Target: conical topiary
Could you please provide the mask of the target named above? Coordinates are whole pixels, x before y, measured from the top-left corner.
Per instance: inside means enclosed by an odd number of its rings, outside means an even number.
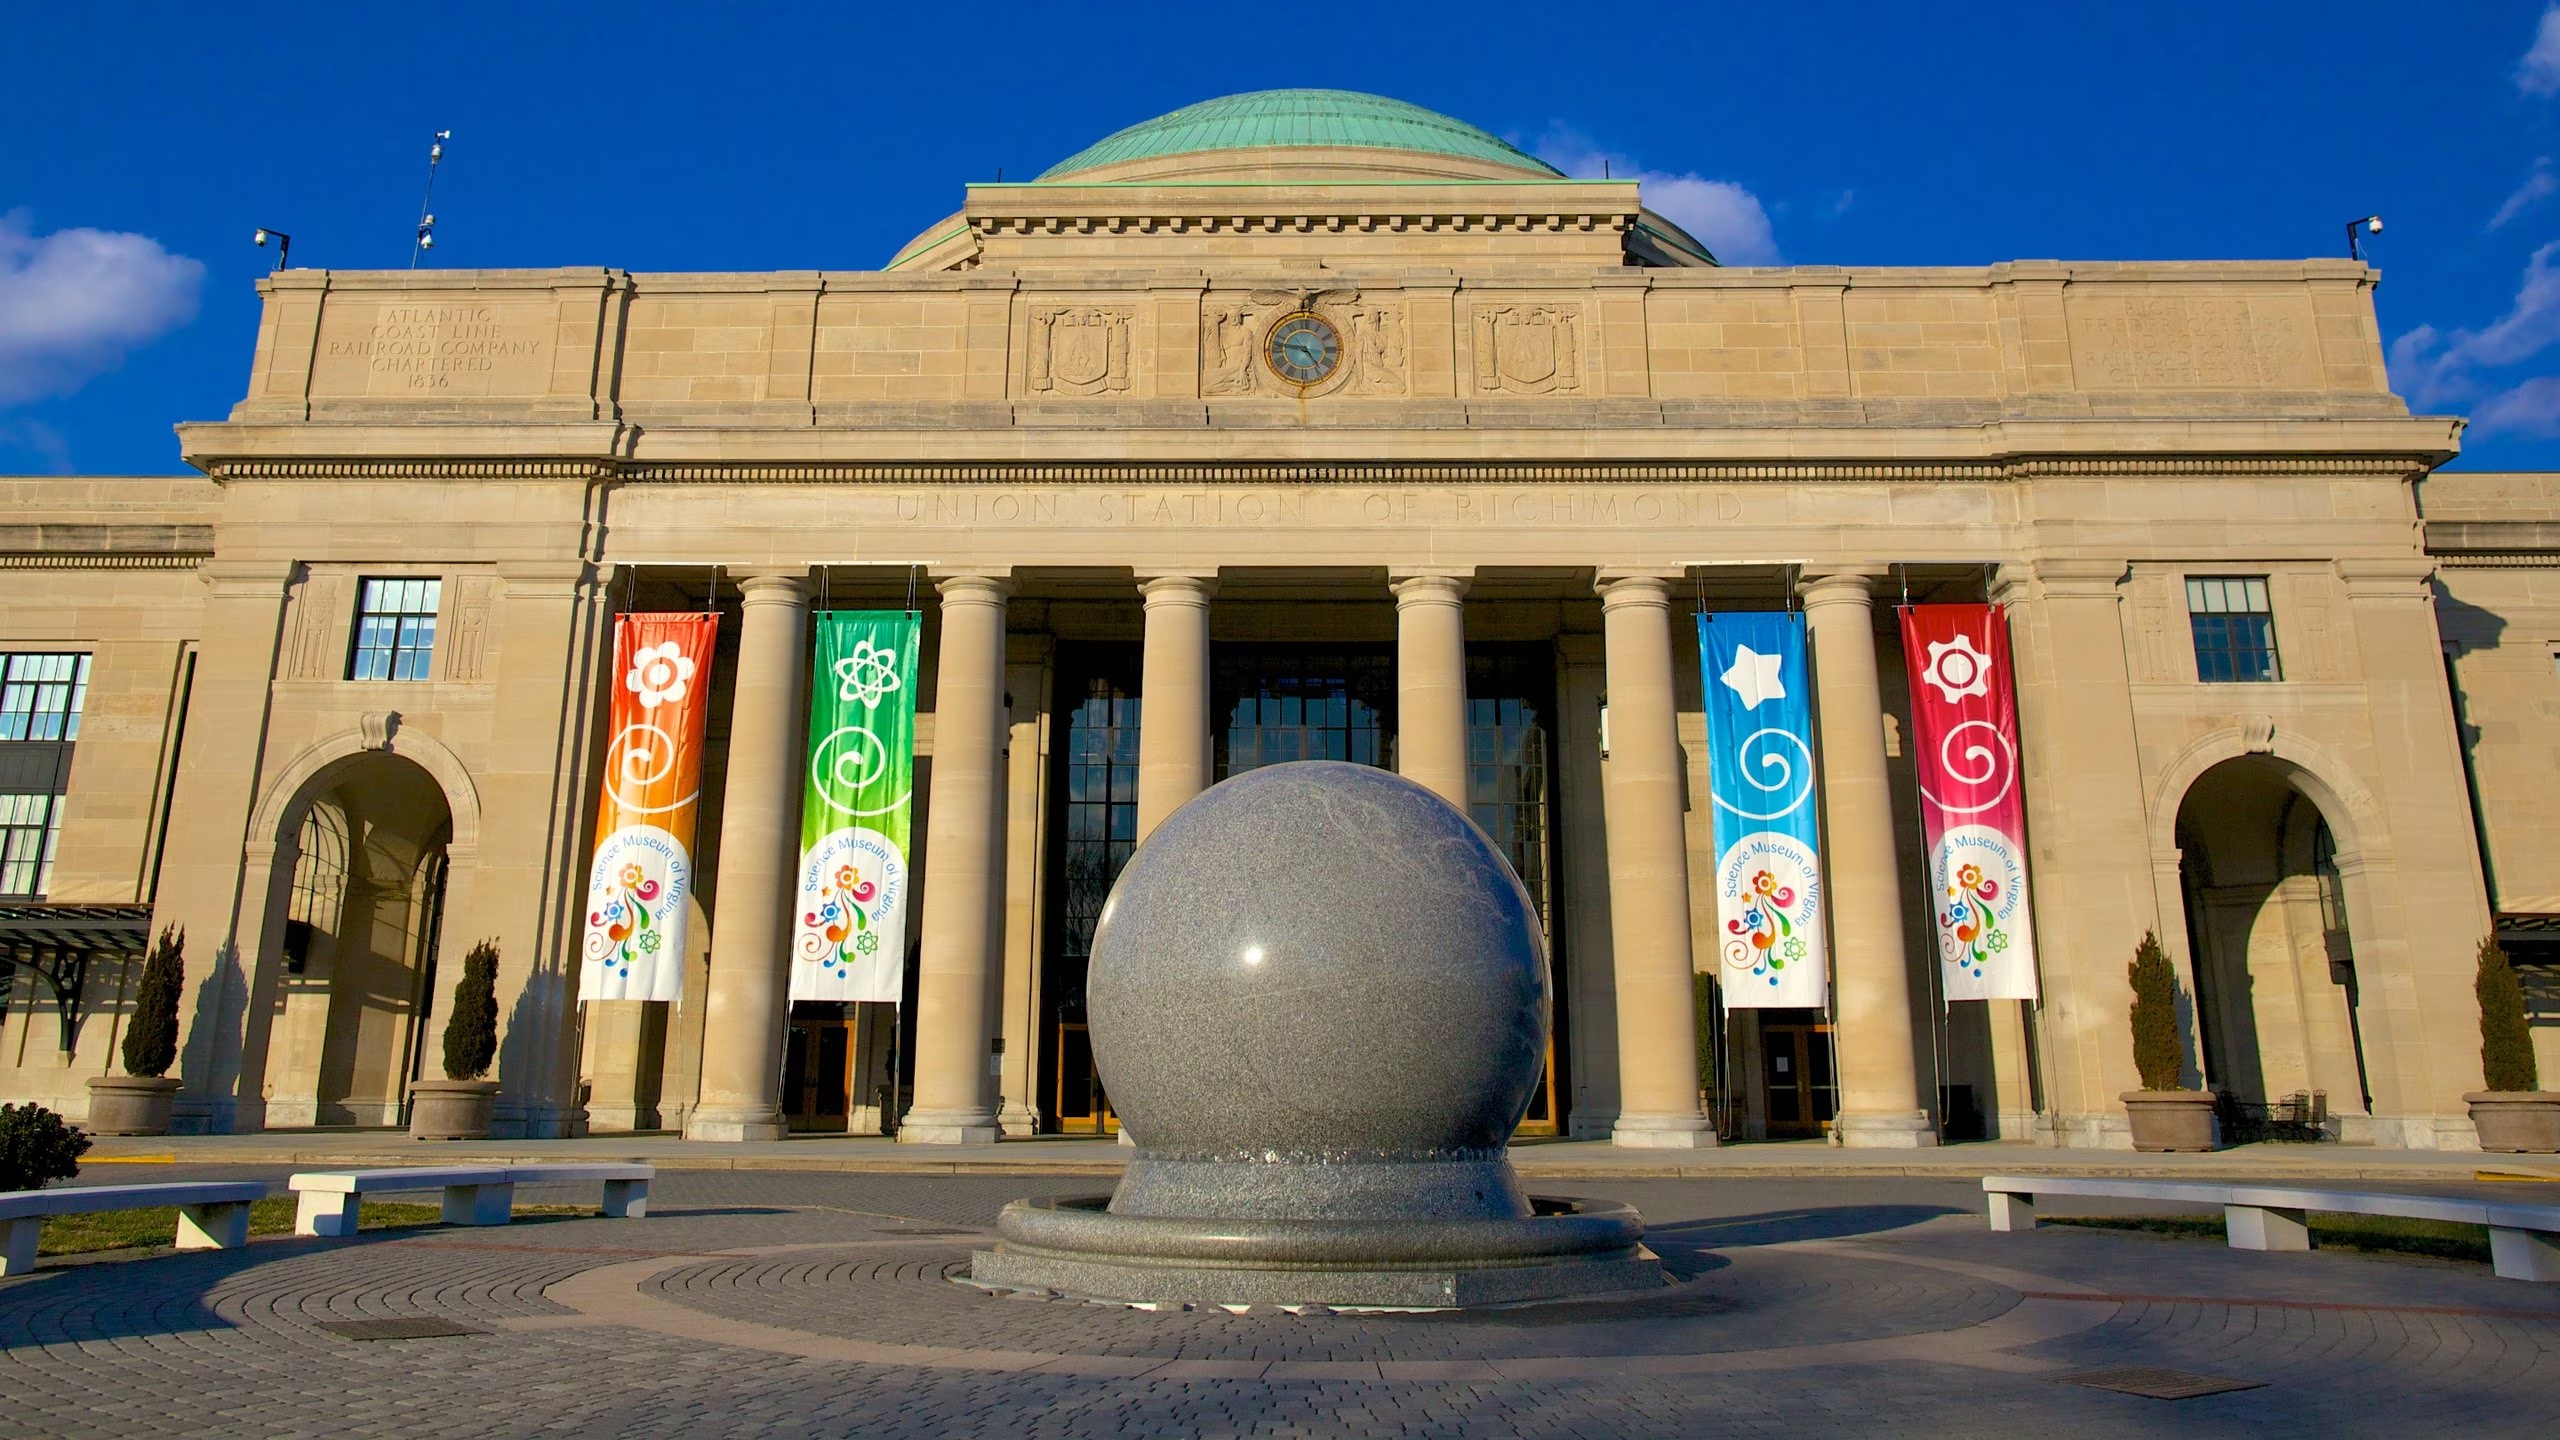
[[[453,1007],[444,1032],[443,1066],[448,1079],[456,1081],[476,1080],[485,1076],[494,1060],[497,1048],[497,1006],[494,981],[500,955],[493,941],[484,940],[474,945],[465,958],[463,973],[454,990]]]
[[[2491,1092],[2532,1092],[2538,1090],[2538,1074],[2520,980],[2494,935],[2483,938],[2478,950],[2475,990],[2480,1012],[2482,1062],[2486,1089]]]
[[[163,1078],[176,1060],[178,1024],[183,975],[183,932],[165,928],[145,963],[139,982],[134,1011],[122,1041],[122,1061],[127,1074],[134,1077]]]
[[[2184,1061],[2175,1022],[2176,979],[2172,967],[2154,932],[2146,932],[2129,967],[2129,979],[2134,995],[2131,1017],[2136,1066],[2143,1088],[2150,1092],[2179,1090]]]

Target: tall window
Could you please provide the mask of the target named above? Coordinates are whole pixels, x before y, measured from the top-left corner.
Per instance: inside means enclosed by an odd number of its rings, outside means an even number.
[[[84,654],[7,654],[0,677],[0,741],[77,741],[91,657]]]
[[[1088,957],[1103,905],[1136,845],[1138,744],[1141,700],[1107,677],[1092,678],[1085,700],[1069,717],[1065,785],[1065,953],[1079,962]]]
[[[2272,682],[2281,678],[2265,577],[2189,577],[2186,582],[2199,679],[2206,682]]]
[[[431,579],[365,579],[348,679],[355,680],[420,680],[429,679],[440,596],[440,580]]]
[[[0,899],[34,899],[46,894],[63,812],[72,755],[79,733],[91,658],[78,653],[22,653],[0,656]]]
[[[1213,720],[1224,720],[1215,737],[1215,770],[1221,780],[1264,766],[1300,760],[1335,760],[1377,766],[1388,765],[1389,710],[1395,690],[1393,653],[1386,647],[1347,647],[1317,651],[1284,646],[1236,645],[1213,653]]]

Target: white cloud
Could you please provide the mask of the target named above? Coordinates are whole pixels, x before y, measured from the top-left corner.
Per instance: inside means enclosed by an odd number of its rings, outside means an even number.
[[[2560,375],[2533,378],[2481,401],[2472,408],[2470,431],[2476,437],[2505,432],[2544,438],[2560,438]]]
[[[2390,366],[2396,386],[2421,407],[2470,399],[2481,391],[2476,372],[2513,366],[2529,360],[2560,340],[2560,272],[2551,262],[2560,252],[2560,241],[2536,249],[2529,261],[2516,298],[2508,313],[2486,327],[2442,332],[2425,324],[2399,337],[2390,348]]]
[[[1727,265],[1766,265],[1778,263],[1779,257],[1768,214],[1761,201],[1740,183],[1706,178],[1693,172],[1677,174],[1640,168],[1624,155],[1602,150],[1586,136],[1560,127],[1543,136],[1534,149],[1538,156],[1576,179],[1609,177],[1637,181],[1644,204],[1690,233]]]
[[[125,355],[194,318],[205,268],[197,260],[172,254],[146,236],[76,227],[36,236],[25,211],[0,214],[0,406],[68,392],[119,363]]]
[[[2539,22],[2534,42],[2518,64],[2516,82],[2520,90],[2527,95],[2547,97],[2560,94],[2560,3],[2546,8]]]
[[[2537,203],[2560,189],[2560,176],[2555,176],[2551,158],[2546,156],[2537,160],[2531,173],[2503,203],[2485,228],[2493,231],[2499,229]]]

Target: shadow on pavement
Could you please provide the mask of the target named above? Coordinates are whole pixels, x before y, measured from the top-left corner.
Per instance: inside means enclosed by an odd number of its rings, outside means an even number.
[[[1794,1241],[1843,1238],[1905,1228],[1942,1216],[1970,1213],[1953,1206],[1900,1204],[1890,1205],[1797,1208],[1750,1215],[1711,1218],[1647,1226],[1646,1241],[1658,1250],[1665,1244],[1686,1248],[1727,1248],[1785,1243]]]

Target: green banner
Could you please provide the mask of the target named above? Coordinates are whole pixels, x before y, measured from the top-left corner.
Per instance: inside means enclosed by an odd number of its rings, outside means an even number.
[[[790,1000],[900,1002],[904,964],[915,739],[915,685],[921,616],[911,611],[836,611],[818,613],[796,910]]]

